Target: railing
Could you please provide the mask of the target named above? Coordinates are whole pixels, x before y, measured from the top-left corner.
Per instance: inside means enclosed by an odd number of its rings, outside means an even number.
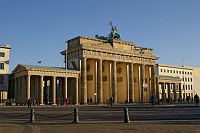
[[[35,110],[31,108],[30,112],[28,112],[18,115],[13,115],[13,113],[3,112],[0,111],[0,117],[3,118],[1,117],[7,118],[11,118],[11,119],[23,117],[27,118],[27,120],[29,120],[30,123],[33,123],[37,121],[35,118],[35,116],[37,116],[49,119],[59,120],[59,118],[67,117],[73,115],[73,119],[72,123],[79,123],[79,115],[78,108],[74,108],[74,111],[71,112],[67,114],[60,115],[54,116],[46,114],[42,114],[37,112],[35,112]],[[124,107],[124,123],[130,123],[129,115],[128,112],[128,108],[126,107]],[[29,117],[31,119],[28,119]]]

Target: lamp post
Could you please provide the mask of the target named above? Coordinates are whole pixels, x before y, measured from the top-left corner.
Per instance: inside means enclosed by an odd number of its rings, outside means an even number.
[[[144,63],[143,62],[143,58],[144,50],[147,50],[147,48],[146,48],[141,47],[137,49],[139,50],[141,57],[141,98],[143,106],[145,102],[144,91],[144,90],[147,86],[145,84],[145,72],[144,74],[145,70]]]

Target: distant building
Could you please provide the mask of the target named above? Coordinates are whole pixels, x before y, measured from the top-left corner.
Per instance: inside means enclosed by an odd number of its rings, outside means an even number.
[[[8,85],[9,69],[9,65],[10,53],[10,49],[11,49],[9,45],[0,45],[0,100],[1,104],[3,102],[5,102],[3,101],[7,99],[8,89]]]
[[[159,64],[158,65],[157,70],[159,86],[159,90],[160,94],[159,95],[160,99],[165,100],[170,100],[168,99],[175,101],[182,99],[182,100],[186,100],[187,96],[188,97],[192,98],[194,95],[194,90],[193,81],[194,83],[193,76],[194,72],[192,67],[176,66],[171,65]]]
[[[196,92],[200,97],[200,68],[196,67],[187,67],[193,69],[193,88],[194,92],[193,90],[195,96]]]

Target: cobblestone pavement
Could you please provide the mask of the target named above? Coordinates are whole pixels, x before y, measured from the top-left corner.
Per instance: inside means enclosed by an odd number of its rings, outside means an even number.
[[[94,133],[92,132],[99,133],[200,133],[200,124],[199,122],[195,123],[194,122],[190,123],[165,123],[143,122],[139,122],[135,123],[133,122],[129,124],[121,123],[84,123],[74,124],[68,123],[70,124],[54,123],[48,124],[44,123],[36,124],[38,123],[33,124],[27,123],[16,124],[12,123],[0,124],[0,133],[60,133],[64,132],[71,133]]]

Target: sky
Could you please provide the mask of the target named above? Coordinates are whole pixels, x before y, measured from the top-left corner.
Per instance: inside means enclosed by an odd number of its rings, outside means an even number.
[[[104,36],[108,36],[111,30],[109,23],[111,21],[117,28],[122,40],[132,42],[137,45],[140,46],[154,49],[153,53],[161,58],[156,63],[183,66],[181,65],[200,67],[200,14],[200,0],[0,0],[0,45],[10,44],[11,48],[10,61],[10,73],[19,64],[23,64],[38,65],[38,61],[43,62],[39,65],[50,66],[58,66],[61,62],[63,66],[64,57],[59,53],[67,47],[65,41],[78,36],[85,36],[94,38],[96,34]]]

